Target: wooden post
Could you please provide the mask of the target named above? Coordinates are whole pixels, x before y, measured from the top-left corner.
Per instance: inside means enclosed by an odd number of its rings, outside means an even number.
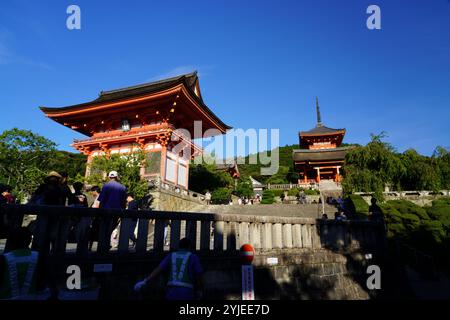
[[[90,227],[92,219],[91,217],[82,217],[80,222],[79,223],[77,231],[77,247],[76,251],[77,255],[84,256],[88,254],[88,245],[90,238]]]
[[[111,217],[103,217],[100,221],[100,225],[99,238],[97,252],[100,253],[105,253],[109,251],[111,239],[113,218]]]
[[[160,252],[164,251],[164,229],[166,224],[165,220],[160,219],[156,219],[155,224],[154,239],[153,248],[155,252]]]
[[[171,220],[170,231],[170,249],[173,250],[178,250],[179,246],[180,237],[181,229],[181,220]]]
[[[138,230],[136,248],[136,252],[139,253],[145,253],[147,250],[147,245],[149,230],[149,219],[140,218],[138,222]]]
[[[215,221],[214,234],[214,250],[217,251],[223,251],[223,247],[224,229],[224,222],[222,221]]]
[[[229,222],[229,232],[227,235],[227,251],[236,251],[236,229],[236,222]]]
[[[69,220],[71,220],[69,216],[62,216],[58,218],[58,222],[57,228],[58,228],[54,245],[54,247],[52,250],[55,254],[59,255],[63,255],[64,254],[66,250],[66,246],[68,238],[71,221]]]
[[[186,222],[185,237],[189,239],[191,242],[191,249],[195,251],[196,249],[197,251],[197,221],[195,220],[188,220]]]
[[[47,215],[43,214],[45,215],[38,215],[37,217],[36,224],[36,228],[34,234],[33,240],[32,249],[37,251],[41,254],[47,255],[49,252],[49,238],[48,231],[50,231],[48,227],[49,223],[48,222],[49,219]]]
[[[133,230],[130,230],[131,226],[132,226],[133,222],[131,218],[123,218],[122,220],[121,218],[120,230],[119,239],[118,252],[120,253],[124,253],[128,252],[129,246],[129,240]]]
[[[200,250],[203,251],[208,251],[210,250],[211,232],[211,222],[209,221],[201,221],[201,228],[200,239],[201,237],[200,244]]]

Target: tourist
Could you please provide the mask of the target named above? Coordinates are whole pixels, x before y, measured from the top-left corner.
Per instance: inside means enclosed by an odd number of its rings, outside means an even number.
[[[370,221],[381,222],[383,221],[383,215],[382,210],[377,204],[377,199],[373,197],[371,199],[371,204],[369,207],[369,214],[368,218]]]
[[[76,182],[73,184],[74,192],[72,195],[68,200],[69,200],[68,204],[69,206],[82,207],[88,207],[88,203],[87,198],[85,194],[83,194],[82,189],[84,188],[84,184],[80,182]]]
[[[99,208],[99,205],[98,198],[100,194],[101,190],[98,186],[92,186],[89,191],[91,195],[93,198],[93,203],[91,205],[92,208]]]
[[[120,183],[119,184],[118,177],[118,173],[115,171],[111,171],[108,175],[109,181],[103,187],[98,198],[99,207],[105,209],[126,209],[126,197],[127,199],[126,187]]]
[[[2,211],[0,211],[0,239],[3,239],[7,237],[8,223],[6,214]],[[0,205],[4,205],[8,203],[6,198],[3,195],[4,189],[7,187],[4,185],[0,184]]]
[[[112,171],[108,173],[109,182],[105,183],[103,187],[97,200],[99,203],[99,208],[106,209],[126,209],[126,200],[127,196],[126,187],[118,182],[118,175],[117,171]],[[111,237],[112,247],[116,247],[118,244],[118,232],[117,227],[119,222],[119,218],[112,218],[114,219],[105,222],[109,224],[108,228],[111,233]]]
[[[171,224],[170,220],[165,220],[164,223],[164,245],[167,246],[169,245],[169,239],[168,237],[170,225]]]
[[[81,182],[76,182],[73,184],[74,192],[70,194],[67,199],[68,206],[72,207],[87,208],[88,204],[87,198],[85,194],[83,194],[82,189],[84,188],[84,184]],[[79,233],[77,236],[78,230],[78,225],[81,220],[80,216],[70,216],[70,223],[68,241],[72,243],[77,243],[79,239]],[[62,190],[65,190],[64,186]]]
[[[238,205],[242,205],[242,199],[240,196],[238,199]]]
[[[207,204],[208,206],[211,202],[211,197],[212,197],[211,193],[207,190],[205,194],[206,205]]]
[[[6,203],[8,204],[12,204],[15,203],[15,197],[11,194],[12,190],[11,186],[5,185],[2,188],[0,197],[4,198]],[[3,200],[0,200],[0,204],[2,201]]]
[[[137,218],[132,218],[132,221],[129,227],[129,231],[128,231],[130,234],[129,238],[132,242],[134,247],[135,245],[137,240],[134,231],[135,233],[135,231],[137,224]],[[138,209],[138,202],[136,201],[131,193],[130,192],[127,196],[127,210],[137,211]]]
[[[28,203],[30,204],[45,205],[60,205],[64,206],[65,204],[66,195],[60,186],[60,182],[62,178],[60,174],[55,171],[51,171],[44,179],[44,183],[39,186],[36,190]]]
[[[322,220],[328,220],[328,216],[325,212],[322,216]]]
[[[340,210],[337,211],[339,212],[335,212],[335,220],[338,221],[343,221],[347,220],[347,216]]]
[[[94,241],[98,241],[98,237],[100,228],[100,220],[98,217],[94,217],[91,222],[89,234],[90,234],[88,247],[91,252],[93,245]],[[93,198],[93,202],[91,205],[92,208],[99,208],[99,204],[98,200],[97,200],[100,194],[101,190],[98,186],[94,186],[90,188],[90,194],[91,194]]]
[[[8,241],[9,252],[0,256],[0,299],[31,300],[40,300],[49,298],[49,293],[44,292],[37,293],[45,288],[45,271],[42,260],[39,256],[38,252],[29,250],[32,238],[31,232],[26,227],[20,227],[11,231]],[[12,274],[10,270],[16,270]]]
[[[140,292],[146,285],[150,284],[158,277],[165,272],[167,272],[169,277],[167,285],[166,295],[166,299],[171,300],[188,300],[201,299],[202,277],[203,271],[198,256],[190,252],[191,243],[188,238],[182,238],[179,243],[179,251],[168,254],[156,269],[146,278],[135,285],[135,291]]]

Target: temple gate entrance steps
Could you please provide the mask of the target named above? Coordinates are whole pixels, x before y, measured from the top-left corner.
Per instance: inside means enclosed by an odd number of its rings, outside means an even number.
[[[322,196],[326,199],[328,197],[338,198],[343,196],[342,188],[339,184],[332,180],[321,180],[319,184],[319,192],[320,190]]]

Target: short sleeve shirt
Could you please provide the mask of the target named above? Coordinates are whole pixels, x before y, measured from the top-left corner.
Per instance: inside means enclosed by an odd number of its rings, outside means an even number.
[[[100,208],[111,209],[125,209],[126,197],[127,195],[125,186],[124,186],[118,182],[114,181],[110,181],[104,185],[100,194],[97,200],[100,202]]]

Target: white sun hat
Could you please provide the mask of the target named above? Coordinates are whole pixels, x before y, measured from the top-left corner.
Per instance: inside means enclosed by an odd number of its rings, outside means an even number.
[[[118,175],[117,171],[111,171],[110,173],[109,171],[108,177],[111,178],[117,178],[118,176]]]

